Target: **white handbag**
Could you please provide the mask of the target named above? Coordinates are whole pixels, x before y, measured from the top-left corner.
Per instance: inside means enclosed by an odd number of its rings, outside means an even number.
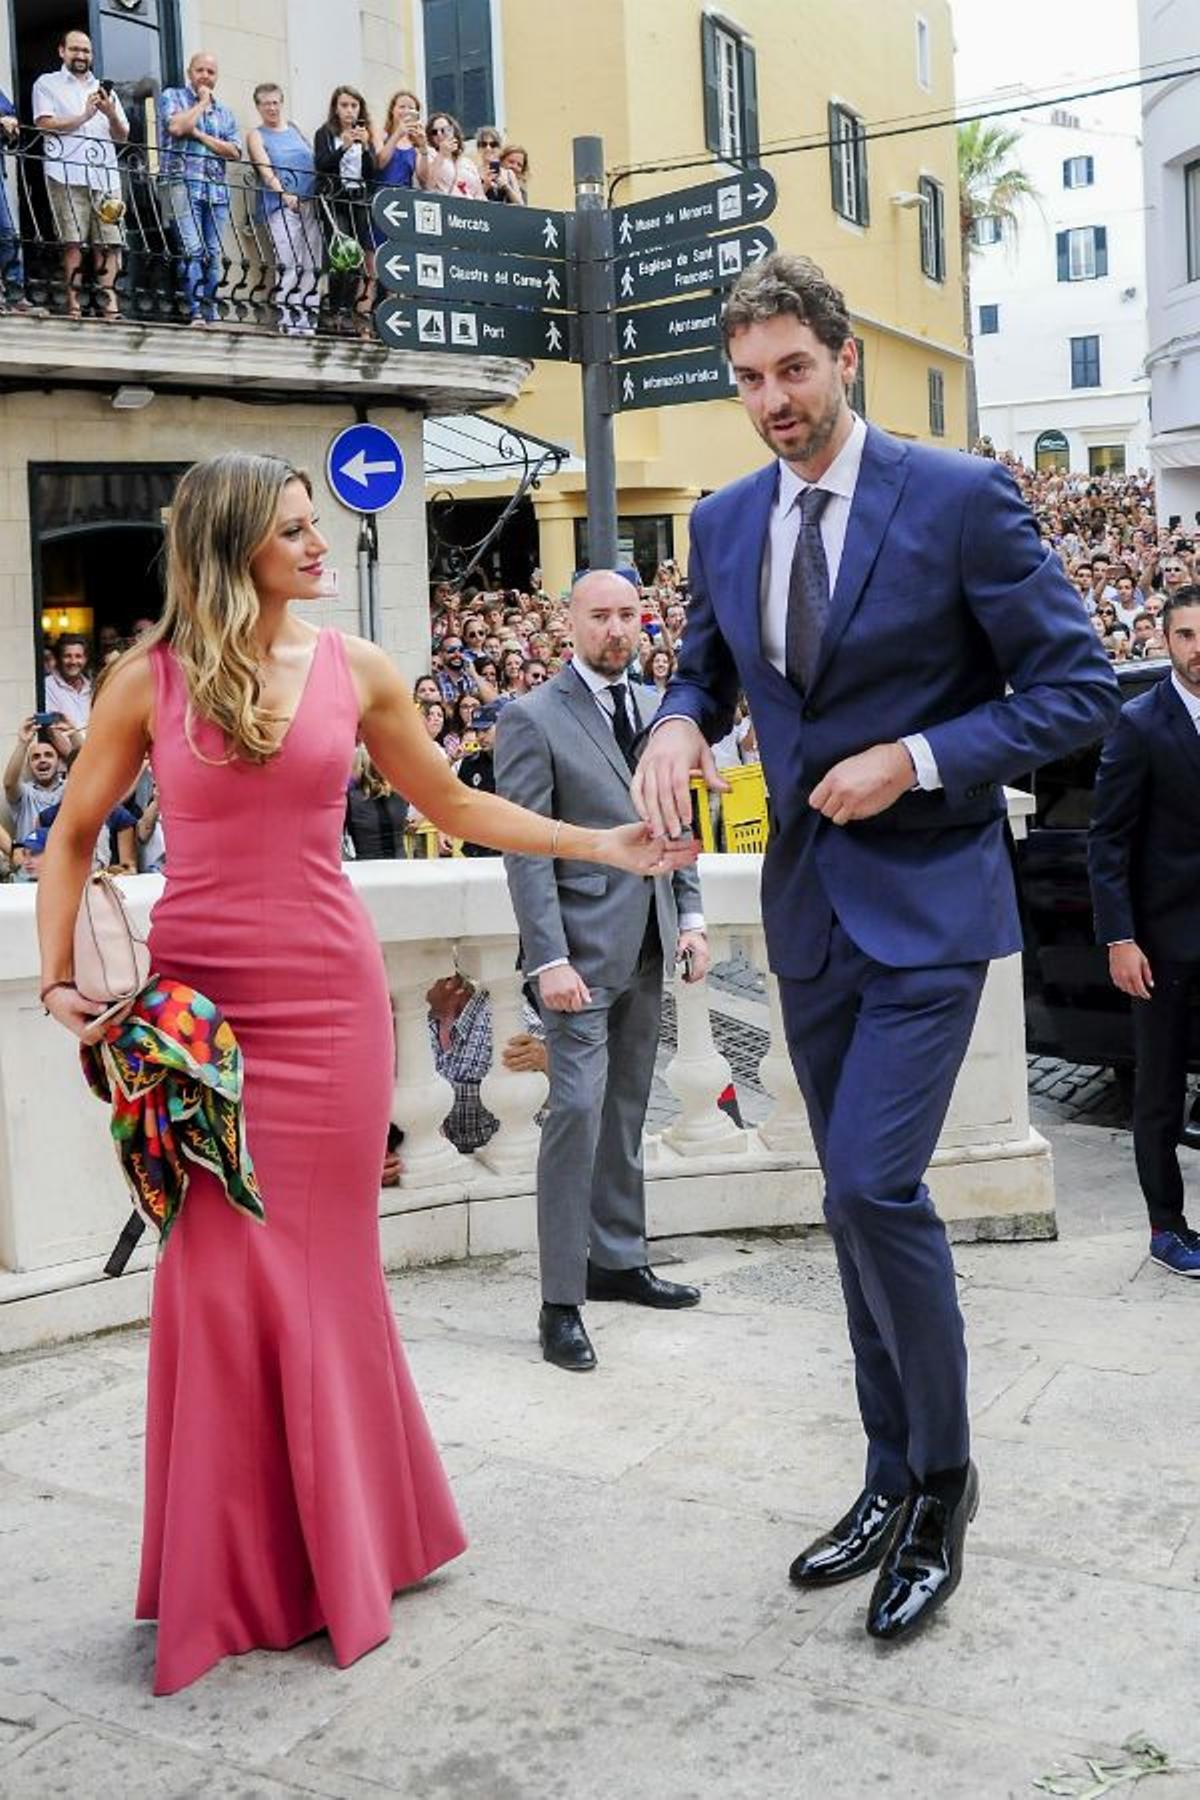
[[[136,933],[115,880],[104,871],[90,874],[81,897],[74,932],[73,973],[76,989],[83,998],[103,1004],[107,1010],[90,1023],[89,1027],[114,1022],[127,1013],[151,977],[149,945]]]

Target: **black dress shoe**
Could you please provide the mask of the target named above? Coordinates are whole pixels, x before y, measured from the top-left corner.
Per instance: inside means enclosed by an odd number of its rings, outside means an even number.
[[[699,1303],[701,1296],[698,1288],[663,1280],[648,1266],[619,1270],[602,1268],[589,1262],[587,1269],[586,1295],[589,1300],[606,1301],[622,1301],[654,1308],[675,1309],[690,1307]]]
[[[908,1498],[863,1491],[844,1517],[797,1556],[789,1569],[789,1579],[798,1587],[815,1587],[830,1585],[853,1578],[879,1566],[893,1541]]]
[[[869,1603],[866,1631],[875,1638],[893,1642],[909,1636],[926,1623],[953,1593],[961,1578],[966,1528],[978,1510],[979,1482],[975,1465],[969,1462],[964,1490],[953,1505],[927,1491],[910,1495],[895,1542],[882,1567]]]
[[[583,1324],[578,1307],[548,1303],[542,1305],[539,1317],[539,1338],[545,1360],[571,1372],[584,1372],[596,1367],[596,1356]]]

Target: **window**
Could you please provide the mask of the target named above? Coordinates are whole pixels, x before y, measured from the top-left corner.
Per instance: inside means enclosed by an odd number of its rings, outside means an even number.
[[[929,425],[930,435],[940,437],[945,435],[945,408],[944,375],[941,370],[929,367],[928,375]]]
[[[1106,227],[1094,226],[1058,232],[1056,237],[1057,257],[1057,277],[1059,281],[1073,281],[1099,278],[1107,275],[1108,268]]]
[[[985,247],[1000,242],[1002,234],[1001,220],[993,215],[981,215],[974,219],[971,229],[972,242],[978,247]]]
[[[745,165],[758,163],[759,139],[755,50],[746,37],[731,26],[705,13],[701,18],[703,75],[706,143],[713,152],[727,162]]]
[[[1200,280],[1200,161],[1194,161],[1184,168],[1184,184],[1186,220],[1187,281]]]
[[[830,146],[832,207],[841,217],[861,225],[869,223],[869,211],[865,127],[858,117],[840,104],[831,101],[828,111],[828,133]]]
[[[429,116],[444,110],[457,118],[469,138],[479,125],[494,121],[494,92],[492,58],[492,29],[490,0],[423,0],[426,90]]]
[[[1100,338],[1096,335],[1070,338],[1071,374],[1071,388],[1099,387],[1101,383],[1100,368]]]
[[[931,87],[931,59],[930,28],[927,19],[921,15],[917,15],[915,23],[916,31],[916,78],[919,86],[927,92]]]
[[[857,351],[857,365],[854,379],[847,389],[847,397],[848,403],[853,412],[863,419],[867,418],[865,396],[865,348],[863,340],[856,336],[854,340]]]
[[[644,583],[651,583],[659,564],[674,556],[674,521],[670,515],[623,516],[618,517],[618,564],[636,566]],[[574,520],[576,567],[580,572],[588,568],[588,522],[585,517]]]
[[[1120,475],[1125,473],[1126,465],[1125,445],[1104,445],[1102,446],[1089,446],[1088,453],[1089,473],[1093,475]]]
[[[922,202],[920,209],[920,247],[922,271],[932,280],[942,282],[945,278],[944,194],[941,185],[931,178],[922,175],[917,183]]]
[[[1089,155],[1082,155],[1065,159],[1063,163],[1063,187],[1069,189],[1088,187],[1094,184],[1094,158]]]
[[[999,329],[999,304],[981,304],[979,308],[979,335],[986,335],[998,334]]]
[[[1040,433],[1034,445],[1035,468],[1040,472],[1066,472],[1070,465],[1069,441],[1064,433],[1057,429],[1050,428]]]

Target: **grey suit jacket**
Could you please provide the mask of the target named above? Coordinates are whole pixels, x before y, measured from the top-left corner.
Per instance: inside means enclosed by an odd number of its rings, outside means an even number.
[[[521,936],[523,968],[533,970],[566,957],[589,986],[622,988],[632,979],[645,934],[652,888],[666,967],[673,965],[680,912],[701,912],[699,878],[694,868],[653,879],[581,861],[505,854],[506,874]],[[496,728],[495,767],[498,793],[532,810],[579,825],[602,828],[634,821],[637,816],[629,794],[629,772],[610,726],[586,684],[567,666],[550,683],[504,707]],[[630,682],[629,693],[637,721],[646,729],[657,712],[658,693]]]

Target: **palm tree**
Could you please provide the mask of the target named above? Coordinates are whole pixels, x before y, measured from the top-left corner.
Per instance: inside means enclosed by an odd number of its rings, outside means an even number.
[[[971,120],[958,127],[959,192],[964,330],[968,357],[967,372],[968,444],[973,446],[979,438],[978,396],[973,353],[973,323],[970,270],[976,221],[986,217],[996,219],[1001,228],[1016,237],[1020,201],[1039,199],[1027,173],[1012,158],[1019,141],[1020,133],[982,120]]]

